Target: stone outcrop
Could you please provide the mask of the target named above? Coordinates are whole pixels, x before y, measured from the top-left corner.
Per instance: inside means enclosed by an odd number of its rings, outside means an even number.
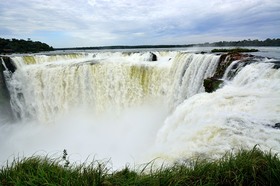
[[[249,54],[235,53],[228,53],[226,54],[222,54],[219,61],[215,74],[212,77],[204,79],[204,87],[206,92],[210,93],[220,88],[223,82],[222,78],[225,72],[228,67],[233,61],[240,60],[239,63],[244,63],[245,66],[248,62],[249,62],[253,61],[255,56]]]
[[[3,73],[2,67],[0,67],[0,88],[5,85],[5,83]]]
[[[156,54],[155,54],[151,52],[149,52],[150,54],[149,61],[157,61],[157,57]]]
[[[1,57],[4,61],[5,65],[9,70],[10,71],[13,73],[14,71],[15,73],[16,68],[12,62],[11,58],[7,56],[0,56],[0,59]],[[2,59],[0,62],[1,69],[0,67],[1,72],[5,69],[2,63]]]
[[[244,62],[252,61],[254,57],[254,56],[249,54],[235,53],[229,53],[221,55],[219,63],[216,71],[213,77],[218,79],[223,77],[224,74],[227,68],[233,61],[240,60],[241,63]]]
[[[274,63],[274,67],[272,68],[276,69],[279,69],[280,67],[280,61],[273,61],[270,63]]]
[[[220,89],[220,87],[223,82],[222,80],[211,77],[212,78],[209,78],[205,79],[203,84],[206,92],[210,93],[218,89],[219,87]]]
[[[276,123],[273,127],[272,125],[272,128],[279,129],[280,129],[280,123]]]
[[[0,89],[5,86],[5,84],[3,72],[5,68],[4,67],[0,58]]]
[[[16,68],[13,64],[11,59],[9,58],[11,57],[5,56],[0,56],[0,89],[4,90],[5,88],[6,90],[6,85],[4,77],[4,73],[2,72],[6,69],[5,68],[3,64],[3,61],[7,69],[13,73],[16,69]]]

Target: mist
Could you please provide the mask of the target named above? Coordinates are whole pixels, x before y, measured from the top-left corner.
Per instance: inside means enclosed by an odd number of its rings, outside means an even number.
[[[119,168],[127,164],[134,165],[144,163],[151,158],[149,153],[153,147],[158,129],[162,126],[168,111],[163,106],[147,104],[142,106],[130,108],[125,110],[120,113],[112,112],[103,113],[98,116],[94,115],[83,109],[74,109],[69,113],[60,117],[54,123],[50,124],[39,123],[34,121],[24,122],[8,123],[0,125],[0,146],[1,150],[0,157],[0,161],[3,165],[8,160],[10,161],[18,157],[28,157],[34,155],[45,155],[60,158],[65,148],[69,155],[70,162],[74,163],[82,163],[93,160],[109,160],[114,168]]]

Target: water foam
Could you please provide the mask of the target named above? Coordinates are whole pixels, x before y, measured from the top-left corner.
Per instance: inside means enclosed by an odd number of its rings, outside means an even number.
[[[272,68],[274,64],[266,63],[257,63],[248,65],[241,70],[234,79],[222,88],[212,93],[204,93],[198,94],[186,100],[180,105],[176,109],[172,115],[167,118],[164,125],[157,134],[157,148],[163,152],[158,154],[168,159],[174,159],[184,157],[202,156],[211,157],[218,157],[224,154],[224,152],[233,149],[237,150],[242,147],[248,149],[259,143],[262,149],[280,152],[279,143],[279,139],[280,131],[272,128],[272,126],[280,121],[280,71]]]

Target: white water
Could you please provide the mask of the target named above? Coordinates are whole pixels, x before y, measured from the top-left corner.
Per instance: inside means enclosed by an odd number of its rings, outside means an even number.
[[[12,108],[20,120],[17,124],[0,124],[0,161],[3,162],[13,155],[30,155],[34,153],[61,154],[63,149],[67,149],[73,160],[83,161],[89,156],[98,159],[111,158],[115,167],[124,166],[127,162],[134,163],[142,163],[158,157],[162,159],[172,161],[191,157],[198,154],[210,157],[218,157],[228,150],[241,147],[250,148],[259,143],[263,149],[279,152],[280,130],[269,127],[280,121],[280,77],[279,70],[272,69],[273,64],[267,62],[248,65],[238,73],[236,77],[225,86],[213,93],[205,93],[202,85],[203,79],[212,76],[216,68],[219,56],[178,52],[155,52],[158,58],[156,62],[150,61],[151,56],[149,52],[137,53],[108,52],[102,53],[82,53],[78,55],[70,55],[22,57],[13,58],[18,69],[12,76],[8,83],[11,96]]]
[[[144,61],[150,53],[122,54],[124,53],[109,53],[78,55],[77,60],[73,60],[74,55],[68,56],[62,62],[61,57],[40,56],[30,57],[17,57],[13,58],[18,69],[13,75],[12,79],[8,83],[11,96],[12,108],[19,118],[24,120],[29,119],[36,119],[40,122],[47,122],[52,121],[63,114],[67,114],[72,108],[83,107],[83,109],[91,110],[92,114],[113,110],[115,112],[119,112],[124,108],[141,104],[146,101],[153,100],[158,100],[162,102],[166,99],[170,100],[170,108],[174,108],[185,99],[203,90],[202,82],[205,77],[209,77],[214,73],[218,60],[219,56],[209,55],[176,53],[172,52],[169,54],[170,61],[166,61],[166,53],[158,54],[160,60],[156,62]],[[81,56],[86,56],[83,62]],[[59,60],[54,63],[52,59]]]
[[[157,134],[157,147],[163,152],[158,155],[162,155],[166,158],[171,158],[190,157],[197,155],[215,157],[223,155],[225,151],[233,149],[237,150],[241,148],[253,148],[257,143],[262,149],[280,152],[280,130],[273,129],[271,126],[280,121],[280,70],[271,69],[272,64],[259,63],[246,66],[232,81],[222,88],[210,94],[206,93],[198,94],[184,101],[181,105],[177,107],[173,114],[166,119],[164,125]]]

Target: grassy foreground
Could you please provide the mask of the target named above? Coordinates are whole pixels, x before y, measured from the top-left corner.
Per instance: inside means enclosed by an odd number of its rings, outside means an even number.
[[[171,166],[154,169],[152,164],[148,164],[142,171],[131,170],[127,167],[121,170],[111,172],[105,163],[94,162],[89,165],[71,165],[67,160],[65,152],[62,160],[56,160],[46,157],[32,157],[21,160],[16,160],[10,165],[2,168],[0,172],[0,185],[63,185],[102,185],[106,186],[115,185],[280,185],[280,161],[278,156],[268,152],[264,152],[255,147],[251,151],[241,150],[236,154],[228,153],[222,158],[215,161],[197,160],[190,162],[178,164]]]

